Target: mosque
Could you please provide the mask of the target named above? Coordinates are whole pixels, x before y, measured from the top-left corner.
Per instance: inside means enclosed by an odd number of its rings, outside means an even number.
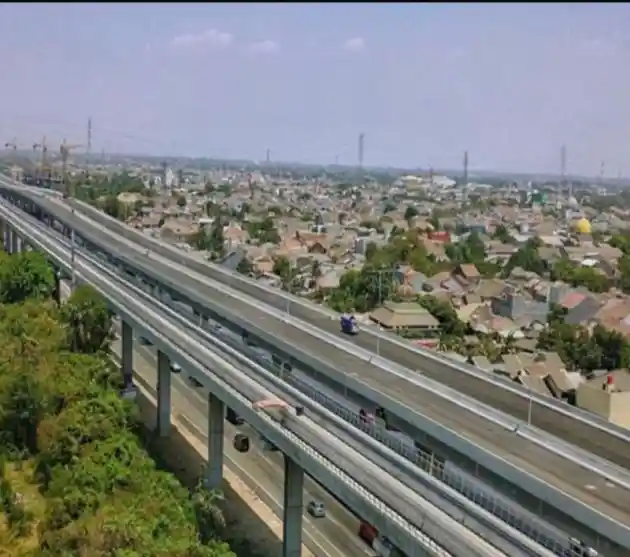
[[[592,231],[591,222],[590,224],[589,220],[583,217],[573,222],[573,227],[578,234],[585,235],[590,235]]]

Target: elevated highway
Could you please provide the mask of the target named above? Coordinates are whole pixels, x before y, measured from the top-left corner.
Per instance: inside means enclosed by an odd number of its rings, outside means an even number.
[[[346,340],[366,350],[437,381],[479,401],[523,421],[531,420],[531,424],[568,442],[630,470],[630,452],[627,448],[630,441],[630,434],[626,429],[616,427],[602,419],[558,401],[538,395],[506,379],[489,375],[469,365],[453,362],[440,355],[413,346],[409,343],[390,335],[366,328],[361,334]],[[285,312],[331,334],[341,335],[336,317],[333,313],[316,305],[204,261],[138,232],[84,203],[69,199],[67,203],[109,230],[215,281],[281,311]],[[67,208],[59,210],[65,219],[71,218]]]
[[[402,409],[393,412],[395,416],[402,416],[401,421],[414,425],[419,432],[437,432],[433,437],[443,439],[445,434],[454,446],[464,438],[469,448],[482,447],[470,456],[473,464],[481,463],[499,475],[515,478],[539,499],[554,508],[570,508],[572,518],[585,528],[601,529],[598,520],[614,521],[613,530],[628,523],[628,500],[626,483],[613,481],[618,471],[612,467],[606,467],[596,459],[587,459],[592,465],[586,466],[563,454],[567,447],[554,451],[547,445],[537,442],[536,431],[530,428],[511,429],[489,414],[473,410],[467,401],[460,401],[451,393],[447,396],[430,388],[407,370],[386,368],[384,360],[367,356],[359,350],[349,350],[345,341],[332,342],[325,334],[297,327],[294,318],[274,316],[254,300],[247,300],[244,295],[232,292],[225,285],[193,272],[157,255],[153,251],[148,255],[134,243],[137,238],[135,233],[132,242],[98,229],[94,222],[70,211],[60,203],[41,198],[37,203],[92,244],[103,246],[136,273],[145,277],[159,277],[160,284],[166,286],[170,294],[193,302],[196,309],[209,310],[213,316],[235,316],[245,330],[254,330],[257,338],[271,338],[287,347],[285,356],[300,363],[313,362],[313,372],[334,381],[343,388],[355,390],[384,407]],[[626,534],[613,534],[607,530],[604,535],[620,541]],[[564,507],[558,504],[558,495],[563,497]],[[416,418],[408,419],[410,409]],[[366,384],[370,390],[361,389]]]
[[[252,402],[274,395],[265,385],[273,378],[263,381],[245,368],[243,358],[239,358],[239,366],[228,357],[211,348],[191,329],[185,327],[156,301],[148,301],[130,284],[86,255],[73,253],[67,244],[52,237],[51,233],[12,210],[0,206],[0,216],[32,246],[45,252],[56,264],[68,272],[74,260],[76,275],[80,280],[89,282],[106,297],[123,321],[123,369],[131,364],[130,334],[133,327],[140,335],[151,340],[166,357],[181,364],[209,392],[210,408],[209,430],[214,438],[220,431],[212,401],[221,400],[242,415],[264,438],[284,452],[293,464],[318,479],[321,484],[334,493],[350,508],[373,523],[411,557],[423,555],[471,555],[487,557],[506,555],[546,555],[544,550],[530,549],[527,541],[521,543],[518,533],[512,532],[509,537],[513,544],[505,553],[471,533],[458,521],[453,519],[418,495],[414,489],[406,485],[404,475],[384,472],[381,459],[378,465],[371,461],[363,439],[359,452],[343,441],[338,420],[311,404],[310,408],[320,416],[314,420],[308,415],[285,414],[282,421],[252,408]],[[220,472],[221,458],[215,450],[223,445],[212,438],[209,444],[212,470]],[[170,380],[167,389],[163,383],[157,392],[170,392]],[[161,382],[164,367],[159,365]],[[295,523],[288,529],[295,534]],[[220,419],[222,437],[223,412]],[[301,528],[301,504],[299,510]]]

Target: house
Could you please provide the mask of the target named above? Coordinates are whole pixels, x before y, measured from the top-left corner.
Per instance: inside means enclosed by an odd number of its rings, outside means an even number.
[[[399,265],[393,274],[394,281],[398,286],[398,292],[404,296],[411,296],[421,294],[425,291],[425,286],[427,278],[423,273],[416,271],[409,265]]]
[[[546,323],[549,310],[549,306],[547,302],[538,301],[523,293],[504,291],[501,295],[492,299],[491,305],[493,313],[511,320],[515,320],[532,322],[537,321],[542,323]]]
[[[383,306],[373,311],[370,315],[370,319],[387,329],[404,329],[424,332],[429,336],[439,330],[440,325],[439,321],[420,305],[415,303],[398,303],[386,302]]]
[[[468,285],[475,285],[480,283],[481,276],[478,270],[474,264],[460,264],[453,270],[453,275],[462,277]]]
[[[576,391],[576,405],[580,408],[587,410],[604,418],[616,425],[630,429],[630,375],[627,370],[616,370],[581,384]]]

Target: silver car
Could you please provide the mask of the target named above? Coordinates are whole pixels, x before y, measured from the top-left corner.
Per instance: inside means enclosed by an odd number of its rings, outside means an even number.
[[[307,506],[307,511],[312,517],[317,518],[324,518],[326,515],[325,507],[323,503],[315,500],[311,500]]]

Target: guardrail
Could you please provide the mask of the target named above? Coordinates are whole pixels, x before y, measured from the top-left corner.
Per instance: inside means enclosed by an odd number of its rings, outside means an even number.
[[[282,427],[268,415],[252,410],[250,401],[216,374],[216,366],[224,370],[225,377],[239,377],[240,382],[249,384],[262,396],[260,386],[240,374],[235,368],[220,361],[211,352],[195,347],[197,351],[204,352],[204,361],[213,361],[214,374],[191,356],[190,338],[162,318],[156,317],[161,324],[157,328],[149,323],[148,315],[155,313],[145,308],[115,283],[79,263],[78,277],[89,282],[113,303],[119,314],[145,337],[151,340],[170,357],[180,362],[203,379],[208,388],[232,407],[271,442],[292,458],[310,474],[321,479],[326,478],[322,483],[354,509],[361,508],[364,516],[375,524],[402,549],[411,556],[417,555],[421,546],[433,555],[446,556],[451,554],[434,542],[353,479],[292,432]],[[21,223],[11,223],[33,245],[46,253],[55,260],[56,264],[68,270],[69,250],[55,248],[42,232],[36,235]],[[421,527],[441,532],[440,526],[428,523],[429,518],[424,516]],[[0,210],[8,220],[13,220],[10,213]],[[445,546],[453,546],[452,540],[444,539]],[[367,504],[373,511],[364,512],[362,507]],[[382,519],[383,515],[388,518],[385,523]],[[139,314],[136,306],[140,306]]]

